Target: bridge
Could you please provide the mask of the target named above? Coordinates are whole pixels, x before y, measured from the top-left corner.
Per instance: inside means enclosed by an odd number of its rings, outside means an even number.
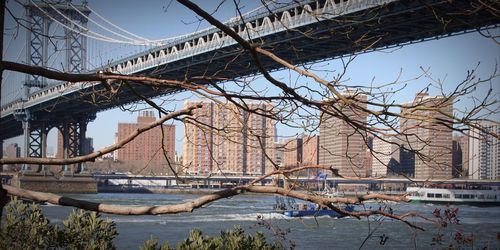
[[[238,18],[233,18],[225,24],[247,40],[260,44],[282,58],[296,65],[409,44],[498,26],[498,18],[488,10],[471,11],[471,4],[481,4],[477,1],[458,0],[454,1],[432,0],[420,1],[400,0],[318,0],[294,2],[287,6],[273,9],[271,13],[267,10]],[[95,118],[96,113],[141,100],[130,89],[122,88],[110,98],[109,92],[101,82],[64,82],[48,83],[45,79],[29,75],[25,84],[25,96],[1,106],[0,141],[24,134],[25,146],[23,156],[42,157],[46,155],[46,137],[50,128],[57,127],[63,133],[64,158],[81,154],[81,142],[85,135],[87,123]],[[185,35],[149,50],[95,69],[90,72],[103,71],[124,74],[146,75],[163,79],[181,80],[202,75],[228,79],[233,79],[259,73],[248,53],[230,37],[214,27]],[[43,23],[51,21],[44,16],[50,11],[61,11],[76,16],[75,10],[60,6],[32,2],[26,5],[31,19],[37,21],[41,33],[45,32]],[[69,46],[68,65],[72,72],[81,72],[84,61],[85,37],[76,36],[74,31],[67,31],[73,39]],[[43,60],[36,60],[44,56],[42,52],[47,41],[32,32],[29,43],[32,49],[26,60],[32,65],[43,66]],[[158,88],[131,83],[138,94],[150,98],[172,94],[181,90],[174,88]],[[270,70],[279,70],[283,66],[268,58],[261,57],[263,66]],[[81,5],[78,10],[88,15],[89,11]],[[367,35],[373,38],[369,40],[361,39]],[[78,20],[84,27],[86,20]]]
[[[96,174],[92,175],[98,182],[101,187],[105,189],[108,187],[114,190],[119,190],[122,188],[142,189],[181,188],[221,188],[247,184],[255,180],[256,176],[223,176],[219,175],[207,176],[199,176],[189,175],[177,176],[187,184],[178,183],[176,176],[156,176],[125,174]],[[320,180],[309,177],[292,177],[288,180],[282,177],[271,176],[266,178],[258,183],[262,185],[277,185],[283,187],[285,183],[291,181],[299,183],[305,187],[318,186],[320,187],[324,185],[337,188],[340,183],[340,185],[363,186],[369,189],[374,189],[378,190],[383,189],[385,185],[390,186],[397,186],[404,189],[400,191],[405,191],[404,187],[411,185],[424,185],[430,181],[427,179],[412,179],[397,177],[378,178],[356,179],[349,179],[337,177],[330,177]],[[459,179],[445,179],[439,180],[432,180],[432,184],[443,184],[481,186],[500,186],[500,180],[481,180]]]

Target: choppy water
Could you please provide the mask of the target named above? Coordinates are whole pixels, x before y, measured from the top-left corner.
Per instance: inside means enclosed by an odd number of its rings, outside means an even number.
[[[460,225],[452,225],[444,229],[439,229],[435,224],[419,219],[409,219],[425,228],[424,232],[410,228],[401,222],[385,218],[374,218],[359,220],[352,218],[333,219],[329,217],[307,218],[287,218],[282,215],[270,212],[276,200],[273,196],[262,196],[244,195],[218,201],[190,213],[154,216],[127,216],[105,215],[116,222],[119,234],[115,241],[119,249],[138,249],[144,241],[153,236],[162,241],[166,240],[172,244],[185,239],[191,229],[197,228],[210,235],[217,235],[222,230],[229,229],[239,225],[248,232],[260,231],[266,234],[268,240],[276,240],[273,231],[280,229],[290,231],[286,236],[286,242],[294,241],[297,249],[359,249],[362,245],[362,249],[441,249],[446,248],[448,244],[453,242],[453,233],[459,230],[467,235],[474,234],[474,245],[466,248],[473,249],[487,247],[491,249],[500,249],[500,207],[486,207],[459,206]],[[198,197],[195,195],[149,194],[106,194],[73,195],[77,198],[100,202],[129,205],[155,205],[174,204]],[[432,218],[432,213],[436,207],[441,208],[445,207],[428,204],[415,205],[411,204],[390,204],[396,214],[412,211],[419,211],[422,215]],[[51,221],[59,222],[66,218],[72,208],[54,206],[43,206],[44,211]],[[443,240],[442,245],[431,245],[432,239],[439,233],[443,234]],[[259,217],[272,225],[271,230],[259,225]],[[371,203],[365,206],[376,210],[380,205],[376,203]],[[384,236],[388,237],[384,245],[379,244]]]

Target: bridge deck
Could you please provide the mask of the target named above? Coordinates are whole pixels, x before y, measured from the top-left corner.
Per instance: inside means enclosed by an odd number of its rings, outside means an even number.
[[[441,1],[433,0],[425,1],[357,0],[336,4],[330,12],[343,12],[339,15],[331,15],[326,18],[304,17],[304,8],[295,7],[279,13],[278,17],[268,17],[258,16],[248,24],[233,27],[243,36],[247,35],[246,28],[252,25],[254,41],[262,44],[277,55],[296,65],[339,57],[362,52],[437,38],[454,34],[473,31],[481,27],[498,26],[498,19],[486,10],[471,14],[465,14],[462,10],[470,8],[470,1]],[[257,70],[248,53],[227,36],[220,34],[220,39],[214,39],[215,33],[209,34],[202,33],[181,42],[182,44],[161,47],[157,50],[139,54],[135,59],[131,58],[110,66],[110,70],[123,73],[145,75],[167,79],[183,80],[185,75],[189,78],[200,75],[233,79],[257,73]],[[101,83],[63,83],[35,93],[22,105],[30,110],[38,121],[43,120],[56,124],[58,119],[65,119],[69,116],[87,115],[138,101],[139,97],[123,86],[118,93],[110,94]],[[15,111],[22,107],[20,102],[2,107],[0,126],[0,140],[23,134],[21,123],[14,118]],[[137,92],[148,98],[171,94],[182,90],[169,88],[157,88],[131,83]],[[263,65],[270,70],[276,70],[283,67],[267,57],[261,57]],[[321,5],[310,4],[312,10],[324,8],[325,1],[320,1]],[[445,26],[435,15],[443,17],[448,22]],[[374,39],[363,40],[359,38],[367,35]],[[366,3],[377,3],[372,6]],[[282,26],[287,24],[288,29]]]

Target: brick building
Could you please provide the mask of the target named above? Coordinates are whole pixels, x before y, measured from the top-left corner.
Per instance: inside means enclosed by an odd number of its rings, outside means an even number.
[[[135,163],[139,166],[143,166],[146,164],[153,168],[167,168],[167,162],[162,151],[162,144],[164,145],[169,162],[174,162],[175,150],[175,125],[160,125],[141,134],[122,148],[115,151],[115,160],[126,163]],[[116,140],[119,141],[125,138],[135,131],[139,128],[155,121],[156,119],[153,111],[142,111],[137,119],[137,123],[118,123],[118,131],[116,134]],[[162,128],[164,136],[162,141]]]
[[[259,175],[270,171],[273,166],[270,160],[275,158],[275,146],[274,142],[275,136],[275,129],[274,122],[267,117],[243,111],[230,103],[222,104],[207,100],[185,101],[185,107],[193,105],[202,104],[202,108],[194,110],[193,120],[184,123],[183,164],[190,173],[204,175],[212,173],[221,173],[239,175],[243,174],[254,175]],[[259,109],[264,110],[271,109],[273,105],[261,103],[247,103],[248,109]]]
[[[315,165],[319,164],[319,157],[318,153],[319,149],[319,136],[315,135],[313,136],[303,136],[300,138],[295,138],[285,141],[284,146],[285,148],[283,166],[290,168],[301,166],[306,166]]]

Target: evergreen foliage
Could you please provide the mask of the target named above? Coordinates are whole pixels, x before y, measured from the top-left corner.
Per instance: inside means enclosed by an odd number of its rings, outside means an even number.
[[[242,228],[237,226],[232,230],[221,232],[220,236],[212,237],[205,235],[199,230],[196,229],[191,231],[187,239],[177,244],[175,248],[170,246],[168,242],[164,242],[160,247],[157,239],[151,239],[145,242],[141,249],[144,250],[154,250],[158,249],[165,250],[170,250],[174,249],[179,250],[258,250],[262,249],[267,250],[274,250],[283,249],[282,245],[275,243],[267,244],[263,233],[257,232],[255,236],[246,234]]]
[[[2,224],[0,228],[0,249],[41,249],[54,248],[77,249],[114,249],[113,239],[116,237],[117,233],[114,222],[101,219],[99,214],[82,210],[74,210],[63,223],[63,227],[51,224],[49,220],[44,216],[39,205],[34,204],[29,205],[15,199],[5,207],[6,215],[2,220]]]
[[[52,224],[43,214],[39,204],[26,204],[18,200],[14,200],[5,207],[6,214],[0,227],[0,250],[9,249],[57,249],[61,248],[68,249],[115,249],[113,241],[117,234],[115,223],[109,220],[101,218],[99,214],[82,210],[73,210],[67,219],[63,221],[62,226]],[[220,236],[213,237],[205,235],[199,230],[192,230],[187,238],[172,248],[166,241],[160,246],[157,239],[152,238],[144,243],[141,249],[146,250],[158,249],[165,250],[248,250],[257,249],[272,250],[283,249],[283,246],[277,243],[267,243],[263,233],[257,232],[254,236],[245,233],[241,227],[237,226],[233,230],[222,231]]]

